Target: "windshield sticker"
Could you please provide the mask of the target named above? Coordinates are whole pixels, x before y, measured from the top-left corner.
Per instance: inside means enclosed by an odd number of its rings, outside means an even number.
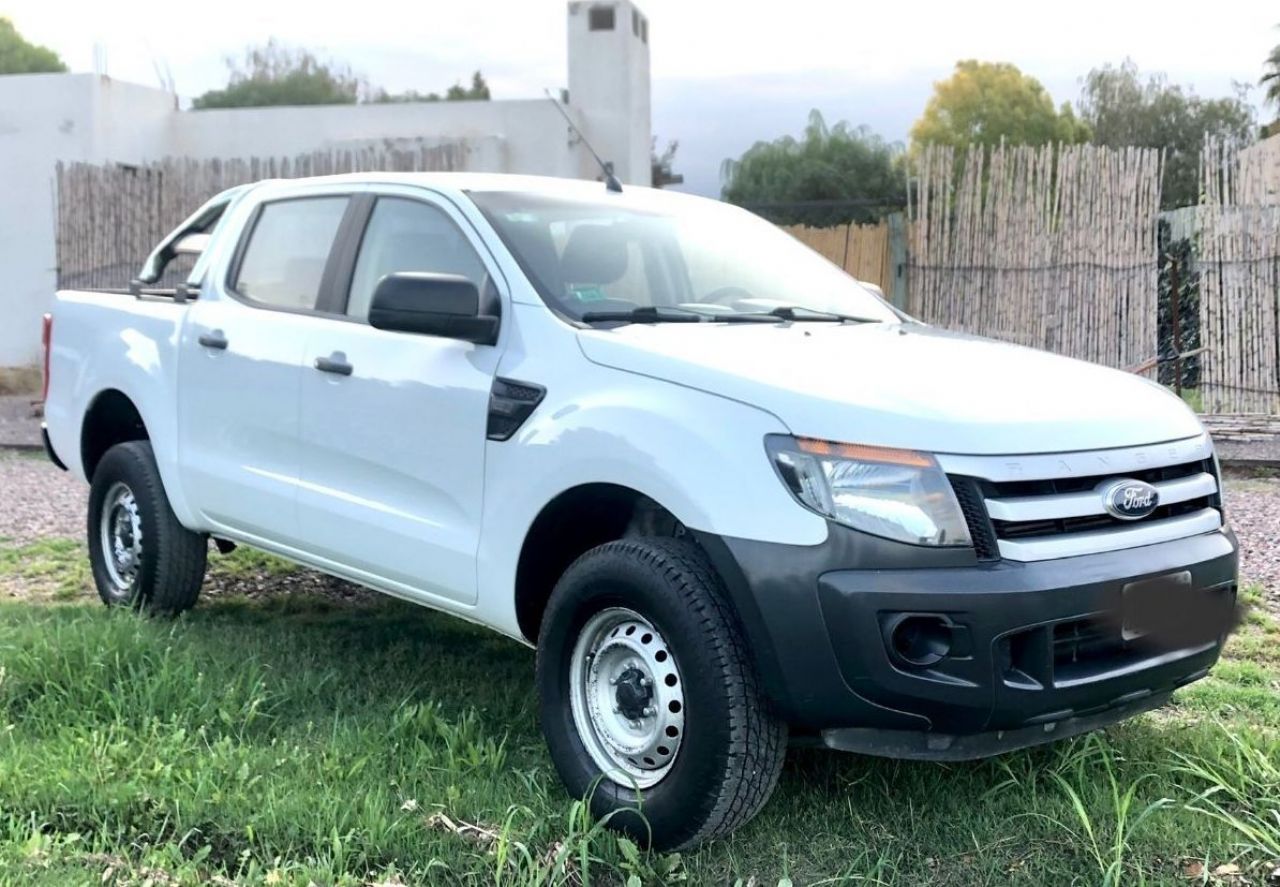
[[[601,287],[594,285],[571,285],[570,288],[572,296],[579,301],[584,302],[593,302],[605,300],[607,296]]]

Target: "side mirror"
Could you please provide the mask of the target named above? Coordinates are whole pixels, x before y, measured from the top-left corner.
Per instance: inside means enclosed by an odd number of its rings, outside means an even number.
[[[489,345],[496,343],[499,317],[479,314],[479,291],[476,285],[462,276],[416,272],[396,272],[381,279],[374,291],[368,315],[369,324],[377,329],[430,335]]]

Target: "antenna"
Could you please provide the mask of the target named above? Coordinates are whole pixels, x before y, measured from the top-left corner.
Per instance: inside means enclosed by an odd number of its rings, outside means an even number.
[[[612,162],[606,162],[601,158],[558,101],[552,95],[549,90],[544,89],[547,98],[557,109],[564,118],[570,128],[584,145],[604,173],[606,187],[609,191],[621,193],[623,189],[621,184],[615,175]]]

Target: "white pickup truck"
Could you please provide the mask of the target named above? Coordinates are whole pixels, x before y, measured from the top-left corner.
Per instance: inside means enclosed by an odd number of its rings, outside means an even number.
[[[729,831],[761,809],[777,780],[788,741],[905,758],[961,761],[1087,731],[1159,705],[1216,662],[1236,599],[1237,548],[1225,521],[1213,444],[1193,413],[1163,388],[1128,373],[921,325],[772,225],[719,202],[652,190],[549,179],[455,174],[372,174],[245,185],[212,199],[156,248],[130,292],[61,291],[45,327],[48,455],[90,483],[88,533],[94,579],[105,602],[175,613],[196,603],[209,546],[249,545],[419,604],[450,612],[535,646],[541,724],[555,765],[571,794],[592,797],[593,811],[659,848],[688,846]],[[185,285],[152,290],[175,254],[199,253]]]

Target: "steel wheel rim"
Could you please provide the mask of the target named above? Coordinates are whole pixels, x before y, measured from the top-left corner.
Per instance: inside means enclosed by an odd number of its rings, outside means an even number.
[[[116,482],[109,489],[105,497],[99,523],[99,529],[104,565],[108,579],[116,597],[127,598],[132,595],[141,566],[143,536],[140,516],[136,499],[130,487],[122,482]]]
[[[685,703],[682,680],[673,651],[652,623],[636,612],[625,608],[608,608],[592,616],[580,631],[571,656],[569,674],[571,707],[576,731],[590,757],[606,778],[625,787],[643,789],[657,785],[670,771],[685,737]]]

